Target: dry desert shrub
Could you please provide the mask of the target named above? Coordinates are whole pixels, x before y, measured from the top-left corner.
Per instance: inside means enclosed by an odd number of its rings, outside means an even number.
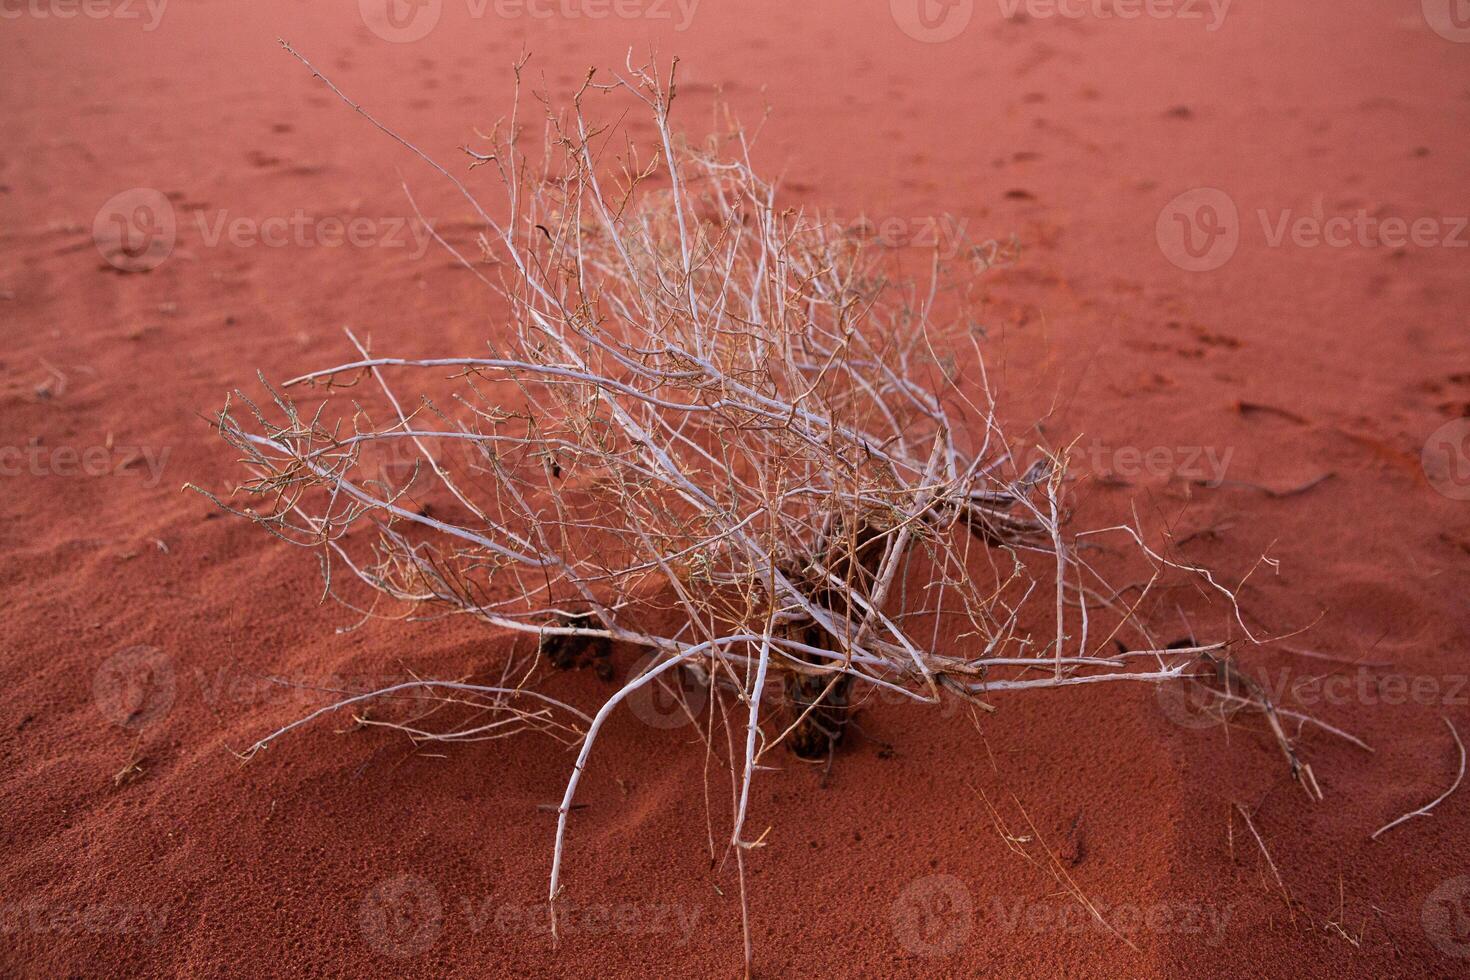
[[[968,284],[995,249],[979,245],[919,283],[886,275],[881,250],[778,202],[777,187],[756,175],[746,132],[731,124],[706,143],[689,142],[670,125],[677,76],[631,65],[621,75],[590,75],[565,112],[544,103],[531,125],[515,113],[466,155],[475,180],[492,172],[504,207],[484,208],[462,180],[355,107],[460,190],[484,227],[473,256],[438,238],[485,286],[503,325],[479,352],[416,360],[376,355],[354,337],[357,358],[292,378],[261,407],[237,395],[218,416],[218,429],[251,469],[240,512],[280,537],[319,553],[329,593],[344,575],[419,613],[467,615],[494,629],[534,635],[545,658],[560,667],[590,661],[605,675],[612,644],[651,655],[590,717],[531,689],[535,672],[507,666],[496,685],[425,681],[347,698],[260,741],[251,752],[320,713],[411,689],[427,699],[474,704],[473,720],[432,730],[421,719],[393,724],[419,739],[461,740],[546,730],[577,749],[559,814],[549,893],[555,902],[576,789],[607,716],[637,690],[674,680],[709,693],[705,737],[731,770],[731,830],[726,849],[743,869],[751,778],[783,742],[805,758],[826,758],[856,706],[876,692],[929,705],[953,697],[980,711],[1010,692],[1093,684],[1172,682],[1226,644],[1164,649],[1137,612],[1158,581],[1181,576],[1228,605],[1230,627],[1248,635],[1230,593],[1205,571],[1165,557],[1131,524],[1080,532],[1069,529],[1065,452],[1011,444],[997,419],[979,343],[962,319],[936,313],[944,284]],[[1153,572],[1126,590],[1108,586],[1081,545],[1100,534],[1119,537]],[[589,104],[640,112],[655,128],[651,148],[589,121]],[[352,385],[350,412],[326,392]]]

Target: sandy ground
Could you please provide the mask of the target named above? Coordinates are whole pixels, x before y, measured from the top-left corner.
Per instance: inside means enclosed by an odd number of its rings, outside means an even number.
[[[589,65],[619,65],[630,47],[684,58],[686,123],[696,128],[719,92],[748,119],[774,106],[759,153],[797,202],[871,220],[901,245],[932,225],[1021,243],[1020,260],[986,280],[989,353],[1008,410],[1078,444],[1087,518],[1174,527],[1184,554],[1236,582],[1269,552],[1242,595],[1257,621],[1334,661],[1267,647],[1248,661],[1296,706],[1362,736],[1374,754],[1308,728],[1299,738],[1326,795],[1314,804],[1292,782],[1258,719],[1202,728],[1184,705],[1141,691],[1012,697],[977,730],[963,714],[878,704],[827,777],[799,764],[765,776],[752,803],[770,843],[749,861],[758,976],[1463,976],[1470,968],[1470,788],[1372,843],[1370,831],[1442,793],[1458,765],[1445,717],[1469,738],[1470,508],[1470,248],[1470,31],[1463,2],[1153,4],[941,3],[736,0],[433,3],[390,22],[379,5],[271,0],[104,4],[3,0],[0,170],[0,564],[5,626],[0,661],[0,972],[12,976],[740,974],[736,882],[709,862],[699,741],[621,716],[604,736],[574,824],[567,892],[575,928],[553,948],[542,908],[557,800],[571,757],[534,738],[418,753],[399,736],[320,723],[243,766],[236,751],[323,700],[267,678],[317,686],[484,673],[509,641],[462,624],[352,624],[350,611],[321,604],[312,560],[179,488],[186,480],[226,491],[240,473],[206,422],[228,389],[347,359],[346,325],[395,353],[471,351],[494,329],[477,287],[411,230],[401,180],[445,228],[468,234],[468,216],[422,166],[336,101],[274,43],[283,36],[414,142],[442,160],[507,108],[510,63],[524,46],[539,84],[566,93]],[[1017,833],[1041,842],[1121,935],[1095,928],[1050,875],[1005,846],[982,792]],[[118,222],[137,219],[142,202],[157,254],[118,256]],[[607,689],[587,672],[549,679],[561,697],[594,706]],[[366,218],[367,238],[333,248],[331,221]]]

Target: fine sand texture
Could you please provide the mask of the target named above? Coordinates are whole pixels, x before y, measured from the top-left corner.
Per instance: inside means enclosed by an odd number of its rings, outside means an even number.
[[[482,287],[418,229],[403,184],[448,240],[473,248],[474,215],[433,172],[341,102],[276,43],[282,37],[385,123],[463,174],[462,147],[508,111],[513,62],[528,51],[527,84],[565,99],[591,66],[621,67],[630,49],[680,58],[679,124],[700,132],[721,102],[753,127],[771,107],[755,155],[790,203],[857,220],[914,276],[959,233],[1018,247],[979,281],[978,331],[1007,418],[1073,448],[1079,521],[1170,528],[1180,555],[1240,589],[1254,629],[1293,638],[1248,652],[1247,665],[1284,705],[1352,733],[1374,751],[1286,719],[1324,794],[1303,794],[1258,712],[1215,725],[1194,700],[1141,685],[1010,694],[988,715],[875,699],[827,770],[776,752],[752,793],[746,881],[756,976],[1449,977],[1470,973],[1470,786],[1377,838],[1373,831],[1445,793],[1462,764],[1454,733],[1470,740],[1470,326],[1470,24],[1454,1],[1192,3],[1047,5],[979,0],[559,0],[555,3],[275,0],[78,3],[6,4],[0,30],[0,591],[0,976],[741,976],[740,882],[710,851],[730,790],[695,731],[618,712],[601,737],[570,825],[561,941],[547,932],[546,893],[556,812],[574,756],[544,737],[426,747],[340,714],[305,727],[243,764],[234,753],[332,698],[320,689],[484,676],[527,643],[463,620],[369,621],[322,597],[315,561],[181,486],[227,494],[243,474],[209,423],[227,393],[355,358],[343,327],[396,356],[474,353],[498,328]],[[590,712],[611,689],[590,670],[547,675],[543,689]],[[1159,606],[1161,636],[1186,637],[1185,598]],[[142,220],[155,251],[138,253],[122,230]],[[619,678],[637,654],[613,651]]]

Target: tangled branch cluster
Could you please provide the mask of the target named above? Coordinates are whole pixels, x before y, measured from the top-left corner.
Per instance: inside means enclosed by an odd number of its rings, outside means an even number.
[[[604,85],[590,75],[567,113],[545,112],[544,143],[528,154],[515,115],[469,154],[471,169],[492,168],[505,192],[504,218],[490,215],[456,176],[419,154],[466,196],[485,228],[474,257],[439,239],[491,292],[504,325],[481,355],[408,360],[374,355],[354,337],[358,358],[286,382],[320,402],[314,410],[273,391],[273,407],[226,405],[218,429],[251,468],[249,517],[285,539],[320,551],[329,586],[342,571],[391,598],[539,636],[544,650],[610,643],[641,648],[654,656],[589,718],[562,705],[579,750],[560,811],[550,893],[555,900],[572,800],[598,732],[613,709],[633,692],[681,670],[744,707],[743,750],[732,746],[733,847],[740,854],[751,778],[771,747],[785,741],[806,756],[822,756],[841,735],[849,704],[876,690],[923,703],[954,696],[988,709],[985,698],[1002,692],[1123,680],[1171,681],[1201,649],[1158,650],[1128,603],[1092,570],[1066,531],[1065,458],[1045,453],[1026,466],[1001,432],[974,336],[938,322],[939,263],[927,288],[885,276],[875,251],[835,226],[780,207],[776,188],[753,172],[748,136],[737,128],[703,146],[686,142],[670,126],[676,76],[632,67]],[[655,125],[654,149],[646,156],[623,134],[591,125],[585,105],[600,98],[630,99]],[[553,701],[519,712],[512,682],[486,691],[510,729],[536,725]],[[1209,576],[1166,560],[1122,527],[1158,573],[1169,567]],[[354,409],[344,418],[329,414],[351,384]],[[1126,628],[1145,648],[1128,650],[1117,639]]]

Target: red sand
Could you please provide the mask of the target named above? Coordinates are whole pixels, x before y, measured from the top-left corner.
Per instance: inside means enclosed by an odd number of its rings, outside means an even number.
[[[884,704],[863,716],[872,740],[841,752],[829,781],[797,764],[759,780],[751,821],[772,830],[748,865],[758,975],[1465,976],[1469,962],[1470,787],[1373,844],[1367,834],[1446,788],[1457,760],[1442,714],[1470,737],[1466,658],[1470,504],[1435,491],[1419,460],[1429,434],[1470,410],[1466,232],[1458,245],[1268,243],[1280,215],[1428,218],[1446,240],[1469,209],[1470,47],[1432,33],[1416,0],[1363,4],[1237,0],[1215,32],[1201,19],[1004,18],[984,0],[955,40],[926,44],[904,35],[884,2],[702,2],[685,32],[671,19],[473,17],[455,0],[423,41],[390,44],[367,30],[352,3],[173,3],[161,16],[47,18],[65,2],[5,5],[0,310],[5,328],[0,446],[9,447],[0,501],[5,621],[0,705],[0,973],[30,975],[738,975],[742,963],[734,876],[709,870],[699,743],[620,714],[595,753],[569,847],[568,901],[578,928],[553,949],[541,913],[557,799],[571,758],[535,738],[416,754],[401,737],[325,721],[242,766],[230,754],[319,701],[261,683],[272,674],[310,684],[476,674],[504,653],[504,641],[467,626],[377,624],[339,635],[351,613],[319,604],[313,561],[178,487],[187,480],[223,490],[240,474],[203,419],[230,387],[347,359],[342,325],[371,334],[383,353],[470,351],[492,330],[480,291],[437,250],[209,243],[217,217],[404,216],[400,171],[432,215],[470,227],[432,175],[331,97],[273,43],[284,36],[361,101],[441,160],[505,110],[510,63],[525,44],[548,85],[564,93],[588,65],[620,65],[629,45],[684,57],[684,123],[698,127],[718,82],[746,119],[775,106],[760,156],[787,174],[797,200],[880,221],[954,213],[980,238],[1017,233],[1022,260],[988,280],[992,366],[1017,417],[1056,407],[1047,432],[1108,446],[1100,466],[1126,478],[1086,484],[1086,517],[1203,530],[1182,552],[1237,581],[1268,548],[1281,572],[1258,571],[1244,594],[1253,613],[1278,631],[1316,624],[1297,644],[1375,663],[1363,687],[1311,698],[1307,709],[1368,739],[1376,755],[1309,731],[1301,741],[1327,796],[1313,805],[1291,781],[1258,720],[1199,732],[1173,724],[1152,693],[1135,689],[1008,697],[978,735],[964,717]],[[93,247],[93,217],[114,194],[142,186],[166,193],[179,220],[174,252],[148,274],[117,274]],[[1160,209],[1197,186],[1222,189],[1239,209],[1240,246],[1223,268],[1193,273],[1168,262],[1155,233]],[[977,790],[1020,826],[1013,793],[1076,883],[1133,942],[1091,929],[1052,879],[1005,846]],[[1169,447],[1168,468],[1187,470],[1192,446],[1230,454],[1226,485],[1208,490],[1130,467],[1119,447]],[[131,725],[107,716],[136,646],[162,651]],[[1275,651],[1250,662],[1296,680],[1356,669]],[[550,688],[587,707],[607,691],[587,672],[551,679]],[[1234,804],[1246,806],[1296,904],[1289,906]],[[155,483],[128,447],[169,455]],[[112,476],[67,475],[86,449]]]

